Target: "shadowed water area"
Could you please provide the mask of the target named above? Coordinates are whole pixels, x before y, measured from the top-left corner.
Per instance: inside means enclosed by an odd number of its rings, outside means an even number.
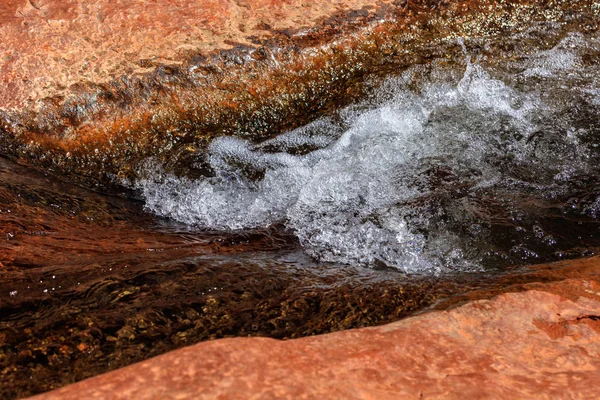
[[[134,178],[115,180],[123,189],[113,194],[99,194],[0,158],[0,369],[2,398],[16,398],[42,392],[203,340],[226,337],[256,335],[286,339],[390,322],[435,307],[446,307],[466,298],[487,297],[529,281],[560,279],[560,269],[536,268],[535,264],[594,255],[600,248],[600,70],[600,40],[595,32],[574,32],[549,23],[501,40],[453,39],[431,51],[431,59],[400,69],[391,64],[364,79],[365,94],[348,106],[347,98],[325,116],[316,114],[309,124],[259,140],[222,134],[188,159],[179,174],[160,158],[150,157],[138,166]]]

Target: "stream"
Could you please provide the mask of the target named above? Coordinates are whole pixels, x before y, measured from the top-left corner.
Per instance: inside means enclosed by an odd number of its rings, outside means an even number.
[[[298,128],[264,140],[227,136],[216,137],[204,152],[188,162],[201,173],[182,177],[166,170],[157,159],[149,158],[138,169],[138,179],[119,181],[127,194],[92,191],[0,158],[0,398],[14,399],[43,392],[204,340],[236,336],[265,336],[286,339],[391,322],[438,306],[443,301],[476,292],[494,294],[517,283],[537,280],[535,265],[596,255],[600,247],[600,40],[596,33],[552,32],[552,45],[528,46],[540,33],[534,29],[509,39],[511,46],[501,57],[493,57],[497,44],[459,39],[450,43],[458,61],[436,59],[374,79],[367,97]]]

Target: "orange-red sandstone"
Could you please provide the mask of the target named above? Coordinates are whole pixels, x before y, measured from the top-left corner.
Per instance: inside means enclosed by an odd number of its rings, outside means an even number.
[[[123,75],[148,72],[155,68],[139,62],[145,60],[155,64],[179,64],[189,51],[206,53],[231,48],[236,44],[251,44],[251,40],[262,39],[272,36],[272,30],[298,29],[311,27],[318,22],[339,12],[369,8],[372,12],[378,4],[391,3],[391,0],[337,0],[321,1],[291,0],[173,0],[157,1],[135,0],[3,0],[0,5],[0,107],[9,108],[30,105],[41,98],[64,93],[72,84],[82,81],[102,83]]]
[[[39,396],[37,400],[102,399],[370,399],[449,399],[482,398],[505,399],[525,398],[560,399],[597,399],[600,373],[600,257],[574,262],[570,265],[585,272],[586,278],[569,279],[549,284],[532,284],[527,291],[503,294],[489,300],[472,301],[448,311],[436,311],[388,325],[287,341],[259,338],[224,339],[195,345]]]
[[[446,398],[484,397],[495,398],[595,398],[600,379],[600,287],[597,276],[593,278],[577,278],[550,285],[537,284],[525,292],[504,294],[490,300],[474,301],[454,310],[434,312],[387,326],[346,332],[285,342],[268,339],[231,339],[199,344],[41,396],[47,398],[258,398]],[[127,75],[149,73],[158,65],[178,65],[191,52],[206,53],[270,37],[274,31],[310,27],[339,11],[355,10],[393,1],[351,0],[316,2],[293,0],[233,0],[161,1],[4,0],[0,4],[0,108],[34,108],[36,100],[68,92],[70,85],[83,81],[101,83]],[[600,269],[596,258],[592,268]]]
[[[566,31],[596,31],[600,10],[594,0],[569,1],[525,0],[340,0],[329,2],[311,2],[299,0],[178,0],[162,1],[0,0],[0,155],[92,187],[112,187],[123,179],[135,179],[148,156],[165,164],[166,171],[192,176],[202,173],[202,154],[208,142],[217,136],[232,135],[260,140],[307,123],[365,96],[371,79],[440,57],[463,57],[455,37],[488,38],[502,46],[503,38],[540,24],[552,24]]]

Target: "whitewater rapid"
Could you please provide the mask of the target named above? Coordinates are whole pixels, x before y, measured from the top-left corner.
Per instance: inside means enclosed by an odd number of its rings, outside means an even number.
[[[600,103],[600,90],[594,72],[583,67],[582,55],[586,48],[599,45],[578,34],[570,34],[553,49],[533,54],[521,60],[517,73],[484,68],[478,58],[470,55],[466,48],[464,65],[453,68],[444,67],[442,62],[415,66],[387,80],[364,102],[341,110],[334,115],[259,143],[232,137],[218,137],[209,146],[206,157],[213,174],[200,180],[167,174],[155,160],[147,161],[135,186],[141,192],[147,208],[154,213],[203,229],[230,231],[258,228],[281,224],[294,233],[307,253],[321,261],[396,268],[407,273],[479,269],[482,254],[493,250],[476,247],[488,236],[494,220],[481,209],[482,196],[506,197],[506,208],[524,191],[527,195],[556,196],[565,191],[571,178],[596,173],[598,154],[597,143],[589,140],[590,131],[573,125],[571,121],[560,116],[567,110],[570,98],[584,103],[593,111]],[[600,197],[581,207],[581,212],[596,219],[600,205]],[[541,230],[540,244],[558,240],[533,223],[528,226],[516,225],[516,229]]]

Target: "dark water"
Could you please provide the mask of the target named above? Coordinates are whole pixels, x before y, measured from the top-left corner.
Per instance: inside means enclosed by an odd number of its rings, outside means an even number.
[[[0,159],[0,398],[16,398],[42,392],[193,343],[221,337],[259,335],[285,339],[390,322],[470,294],[491,295],[520,283],[544,279],[532,264],[590,256],[600,250],[600,85],[597,79],[598,40],[592,36],[565,34],[545,51],[514,50],[504,63],[491,62],[484,50],[465,49],[461,64],[446,68],[443,61],[399,72],[374,91],[371,99],[273,141],[253,143],[233,138],[216,139],[206,156],[211,170],[203,179],[169,176],[150,160],[142,181],[130,184],[134,197],[98,194]]]
[[[0,159],[1,282],[0,287],[0,366],[3,398],[15,398],[41,392],[132,363],[198,341],[223,337],[254,335],[291,338],[389,322],[429,307],[439,300],[478,290],[493,292],[518,282],[538,279],[520,267],[493,269],[479,273],[409,276],[391,268],[379,269],[317,262],[305,254],[294,236],[280,227],[234,234],[199,231],[156,218],[144,212],[140,203],[96,194],[30,171]],[[599,238],[588,235],[575,246],[565,245],[573,256],[592,254]],[[577,233],[599,227],[588,222]]]

